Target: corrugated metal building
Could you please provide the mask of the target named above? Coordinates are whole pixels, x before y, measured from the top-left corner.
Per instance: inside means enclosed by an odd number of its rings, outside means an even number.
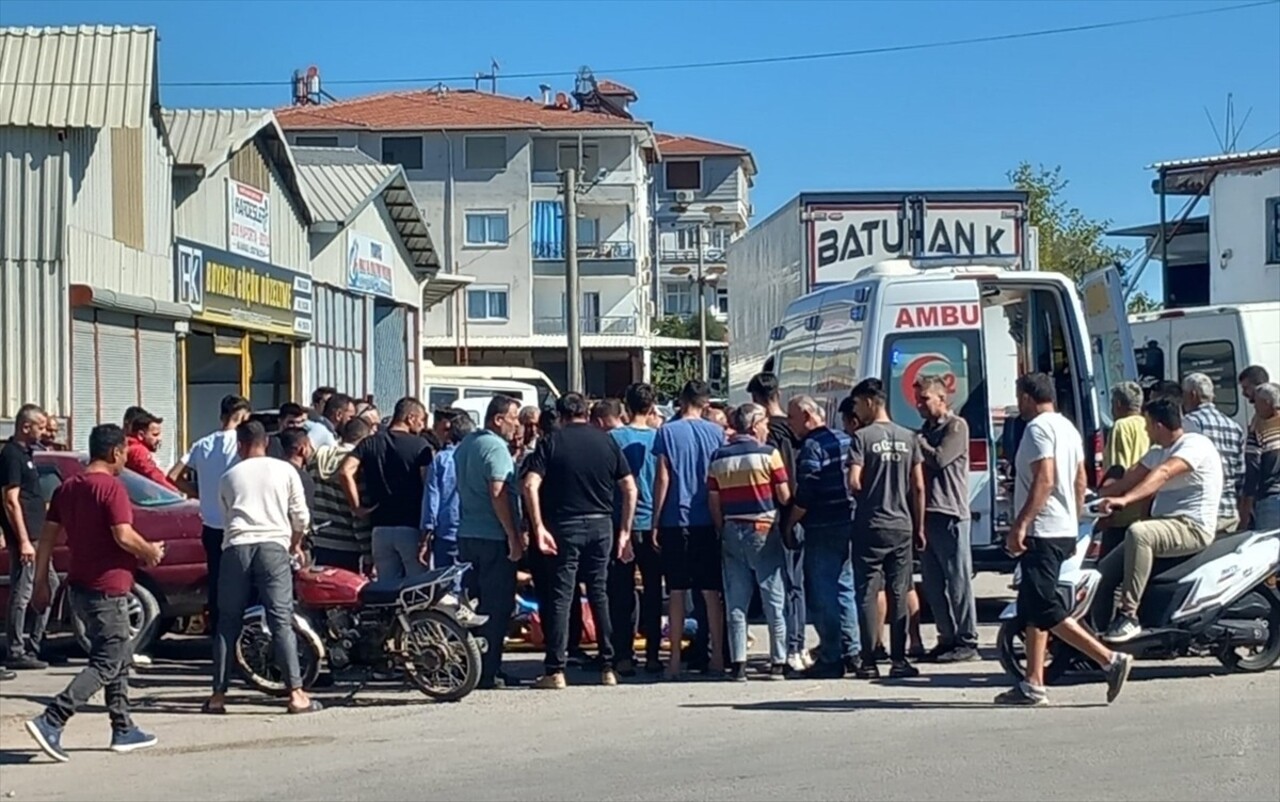
[[[388,410],[401,396],[417,393],[420,381],[419,314],[427,290],[438,300],[464,284],[439,280],[439,261],[428,230],[401,166],[380,164],[355,149],[293,148],[303,188],[314,217],[310,237],[316,304],[315,334],[310,345],[310,375],[315,386],[329,386],[358,397],[372,396],[379,406]]]
[[[23,402],[36,402],[56,417],[69,419],[70,444],[84,448],[90,427],[99,422],[119,422],[128,406],[139,404],[168,419],[176,418],[176,334],[184,331],[191,310],[173,302],[171,157],[160,122],[156,74],[156,30],[150,27],[0,28],[0,297],[0,419],[10,419]],[[156,458],[163,464],[173,458],[168,446]]]
[[[163,111],[164,123],[174,155],[173,188],[175,208],[174,290],[170,297],[192,309],[191,331],[181,346],[179,386],[185,400],[182,439],[186,443],[217,427],[219,402],[228,392],[246,396],[256,409],[272,409],[287,401],[303,399],[306,392],[304,347],[313,334],[313,301],[308,234],[311,217],[299,185],[297,168],[271,111],[263,110],[187,109]]]

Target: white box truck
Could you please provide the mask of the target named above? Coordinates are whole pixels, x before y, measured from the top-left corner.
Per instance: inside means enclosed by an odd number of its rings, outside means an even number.
[[[729,246],[727,253],[729,390],[731,402],[746,401],[745,385],[762,366],[769,353],[771,329],[781,321],[790,302],[816,289],[853,280],[861,270],[894,257],[958,256],[1014,258],[1016,269],[1035,269],[1035,234],[1027,224],[1027,193],[1019,190],[933,190],[917,191],[801,193]]]

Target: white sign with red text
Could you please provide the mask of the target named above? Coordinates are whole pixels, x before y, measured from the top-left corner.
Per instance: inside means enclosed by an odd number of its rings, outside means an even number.
[[[270,213],[270,195],[249,185],[228,178],[228,251],[267,263],[271,262]]]

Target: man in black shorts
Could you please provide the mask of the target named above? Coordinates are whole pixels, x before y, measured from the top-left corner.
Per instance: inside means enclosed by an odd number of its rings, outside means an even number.
[[[1016,453],[1015,519],[1007,538],[1007,551],[1018,557],[1021,576],[1018,588],[1018,612],[1026,623],[1027,678],[994,699],[997,704],[1039,706],[1049,703],[1043,675],[1049,631],[1100,665],[1106,672],[1108,688],[1107,701],[1112,702],[1122,690],[1130,672],[1132,656],[1110,650],[1080,626],[1070,615],[1056,591],[1061,564],[1073,553],[1079,528],[1078,514],[1083,504],[1086,483],[1083,442],[1073,423],[1055,410],[1054,383],[1047,374],[1039,373],[1021,377],[1016,384],[1019,414],[1027,424]]]
[[[709,670],[713,675],[724,673],[724,628],[720,542],[711,519],[708,503],[708,471],[712,456],[725,442],[724,430],[702,417],[711,395],[705,382],[691,380],[682,388],[680,417],[665,424],[658,430],[653,449],[657,461],[654,490],[654,517],[658,523],[658,540],[669,597],[669,616],[671,654],[665,675],[675,679],[680,673],[685,614],[685,591],[700,592],[705,602],[710,655]]]

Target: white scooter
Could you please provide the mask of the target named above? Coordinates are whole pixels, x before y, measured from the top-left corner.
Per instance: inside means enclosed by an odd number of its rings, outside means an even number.
[[[1280,561],[1280,530],[1261,532],[1250,531],[1219,538],[1205,550],[1189,557],[1157,559],[1140,606],[1139,619],[1144,631],[1136,638],[1113,646],[1140,659],[1170,659],[1188,656],[1213,656],[1232,671],[1261,672],[1280,662],[1280,589],[1276,588]],[[1062,564],[1057,589],[1069,614],[1095,633],[1106,627],[1112,608],[1111,600],[1098,597],[1102,576],[1095,559],[1101,545],[1101,532],[1093,527],[1100,515],[1096,499],[1088,502],[1073,556]],[[1000,663],[1009,675],[1021,681],[1025,673],[1024,622],[1020,619],[1015,600],[1001,614],[998,648]],[[1045,670],[1045,682],[1052,683],[1069,671],[1097,669],[1088,659],[1061,640],[1051,637]],[[1020,572],[1015,571],[1014,584],[1020,580]]]

